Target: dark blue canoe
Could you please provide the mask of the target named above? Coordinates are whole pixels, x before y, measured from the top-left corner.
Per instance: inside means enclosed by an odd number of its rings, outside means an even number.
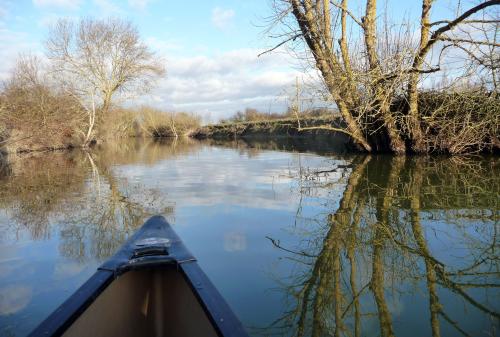
[[[162,216],[156,216],[149,219],[120,249],[117,253],[100,267],[94,275],[32,332],[30,336],[155,336],[248,336],[241,324],[228,305],[168,223]]]

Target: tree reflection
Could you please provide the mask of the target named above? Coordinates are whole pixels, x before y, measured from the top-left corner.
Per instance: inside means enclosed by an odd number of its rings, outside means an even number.
[[[11,172],[11,168],[8,162],[6,155],[5,155],[0,152],[0,181],[5,179],[10,176]]]
[[[34,240],[47,238],[55,234],[59,235],[59,248],[61,255],[80,261],[88,259],[103,259],[113,254],[123,241],[143,223],[146,218],[154,214],[173,216],[174,212],[173,203],[167,200],[159,190],[140,185],[119,177],[112,169],[112,165],[118,163],[138,163],[152,164],[157,161],[191,151],[195,151],[198,147],[190,142],[133,142],[115,146],[111,144],[91,152],[79,151],[38,155],[27,155],[14,158],[9,162],[9,176],[0,180],[0,207],[6,210],[10,222],[7,232],[19,236],[26,233]]]
[[[119,179],[115,177],[109,167],[104,165],[90,153],[87,153],[87,158],[92,170],[91,188],[85,192],[87,197],[71,204],[65,203],[63,222],[60,226],[60,252],[64,256],[79,260],[84,260],[90,257],[103,259],[113,254],[126,239],[132,233],[149,217],[155,214],[162,214],[166,216],[173,215],[173,204],[165,199],[158,190],[137,185],[131,184],[125,178]]]
[[[274,137],[258,136],[256,137],[240,138],[231,140],[225,139],[204,139],[203,143],[214,146],[231,148],[239,150],[241,154],[245,154],[249,157],[253,157],[257,155],[262,151],[276,151],[299,152],[304,152],[320,154],[341,153],[346,152],[347,148],[347,141],[343,136],[337,137],[318,137],[314,138],[300,137]]]
[[[77,152],[66,153],[54,153],[49,156],[39,155],[27,155],[14,158],[8,163],[10,174],[0,181],[0,206],[6,210],[11,220],[10,231],[19,236],[21,231],[26,230],[33,239],[47,238],[50,234],[50,217],[61,212],[61,206],[70,196],[80,192],[84,186],[86,171],[83,154]]]
[[[299,222],[316,234],[301,239],[298,247],[288,247],[281,244],[278,238],[270,238],[271,242],[297,264],[289,283],[282,286],[290,303],[288,312],[269,327],[268,332],[299,336],[357,336],[375,334],[368,329],[375,318],[378,323],[378,334],[385,336],[397,335],[394,304],[400,297],[424,291],[428,302],[429,334],[435,337],[441,336],[443,325],[453,329],[455,334],[476,335],[479,331],[467,331],[465,316],[441,300],[442,295],[463,301],[464,311],[486,315],[491,322],[490,333],[498,328],[500,314],[498,309],[500,265],[497,239],[498,223],[499,159],[486,161],[442,158],[376,156],[349,158],[350,165],[338,166],[330,171],[313,172],[301,169],[299,179],[306,182],[306,186],[301,185],[300,193],[311,193],[309,189],[328,190],[339,184],[344,184],[344,192],[335,212],[312,219],[302,218],[298,211]],[[328,175],[336,173],[341,179],[328,180]],[[447,303],[456,303],[448,298]]]

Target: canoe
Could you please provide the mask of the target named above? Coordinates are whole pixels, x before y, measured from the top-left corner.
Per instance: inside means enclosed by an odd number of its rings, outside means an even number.
[[[115,255],[101,265],[94,274],[68,299],[32,332],[29,336],[155,336],[247,336],[241,323],[171,227],[162,216],[153,216],[118,250]]]

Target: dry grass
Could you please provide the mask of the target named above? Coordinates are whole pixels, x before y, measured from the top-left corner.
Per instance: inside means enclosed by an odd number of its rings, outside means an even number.
[[[164,111],[148,107],[141,107],[138,112],[141,128],[147,136],[156,137],[174,137],[187,135],[200,126],[200,117],[190,113],[182,112],[172,112]]]
[[[105,134],[105,138],[110,137],[155,137],[153,138],[184,136],[199,128],[201,118],[191,113],[181,112],[169,112],[150,107],[144,106],[137,109],[114,108],[104,120],[102,129]]]
[[[118,107],[119,108],[114,108],[109,111],[108,115],[103,118],[102,124],[100,128],[100,132],[99,137],[106,139],[112,139],[117,137],[121,138],[126,137],[135,137],[141,135],[141,131],[138,119],[137,110],[129,109]]]

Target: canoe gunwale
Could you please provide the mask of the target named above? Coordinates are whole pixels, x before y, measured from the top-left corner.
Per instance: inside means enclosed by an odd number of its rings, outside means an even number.
[[[30,333],[29,337],[42,336],[61,336],[76,320],[98,297],[116,278],[114,272],[103,270],[98,270],[69,298],[62,304],[34,330]]]
[[[61,336],[99,296],[109,285],[121,275],[133,270],[138,270],[164,268],[175,268],[180,272],[192,291],[219,336],[248,336],[242,325],[222,296],[199,266],[196,259],[187,249],[163,216],[153,216],[136,233],[125,242],[115,255],[102,264],[97,270],[85,283],[34,330],[29,336]],[[171,242],[168,248],[168,255],[149,256],[133,258],[135,243],[142,238],[157,237],[168,238]]]

